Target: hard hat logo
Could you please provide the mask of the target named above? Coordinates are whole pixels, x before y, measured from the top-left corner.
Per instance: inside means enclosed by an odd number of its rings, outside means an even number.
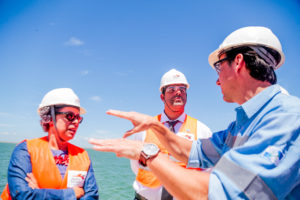
[[[85,109],[80,106],[80,101],[78,97],[71,88],[59,88],[58,89],[54,89],[50,91],[45,95],[40,104],[38,109],[38,113],[40,112],[41,108],[48,106],[59,105],[65,105],[74,106],[80,108],[80,114],[84,114],[86,112]]]
[[[187,88],[189,88],[189,85],[185,76],[183,73],[175,69],[171,69],[162,76],[161,81],[160,87],[159,89],[161,92],[163,87],[173,84],[182,84],[186,85]]]
[[[247,27],[241,28],[229,34],[221,44],[218,49],[217,49],[209,55],[209,64],[214,68],[213,64],[219,60],[220,54],[232,49],[239,47],[246,46],[250,47],[261,57],[268,63],[273,66],[274,69],[278,69],[284,62],[285,58],[280,41],[270,29],[265,27],[251,26]],[[281,56],[278,56],[277,60],[274,60],[273,56],[269,53],[264,51],[264,46],[276,52]]]

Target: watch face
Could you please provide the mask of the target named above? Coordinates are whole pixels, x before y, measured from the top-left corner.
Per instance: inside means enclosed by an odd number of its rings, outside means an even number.
[[[145,144],[143,150],[145,154],[149,156],[156,155],[158,153],[159,149],[157,146],[158,145],[153,144],[149,143],[151,144]]]

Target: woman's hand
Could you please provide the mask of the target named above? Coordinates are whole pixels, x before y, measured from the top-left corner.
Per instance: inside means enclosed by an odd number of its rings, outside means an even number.
[[[85,194],[83,188],[77,187],[73,187],[73,189],[75,193],[76,198],[79,199],[80,198]]]
[[[27,177],[25,177],[25,179],[28,183],[28,186],[32,188],[33,189],[39,189],[38,183],[37,182],[33,174],[31,173],[27,173]]]

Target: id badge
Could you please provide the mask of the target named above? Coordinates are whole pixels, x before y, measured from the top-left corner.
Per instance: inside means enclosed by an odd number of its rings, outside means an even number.
[[[81,171],[73,170],[69,170],[68,173],[67,187],[69,188],[76,187],[74,186],[79,187],[83,187],[84,183],[87,173],[87,171]]]

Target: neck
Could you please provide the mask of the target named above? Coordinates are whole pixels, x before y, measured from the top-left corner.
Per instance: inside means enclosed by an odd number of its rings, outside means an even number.
[[[253,81],[250,83],[245,85],[250,86],[246,88],[245,87],[242,93],[241,97],[238,103],[240,105],[246,102],[258,94],[271,85],[269,82],[264,81]]]
[[[165,108],[164,111],[166,115],[170,120],[174,120],[178,118],[179,116],[183,114],[184,110],[178,111],[175,112]]]
[[[58,134],[56,134],[51,131],[49,131],[48,134],[48,139],[50,148],[56,150],[61,150],[66,151],[67,149],[68,143],[66,141],[62,141],[57,135]]]

